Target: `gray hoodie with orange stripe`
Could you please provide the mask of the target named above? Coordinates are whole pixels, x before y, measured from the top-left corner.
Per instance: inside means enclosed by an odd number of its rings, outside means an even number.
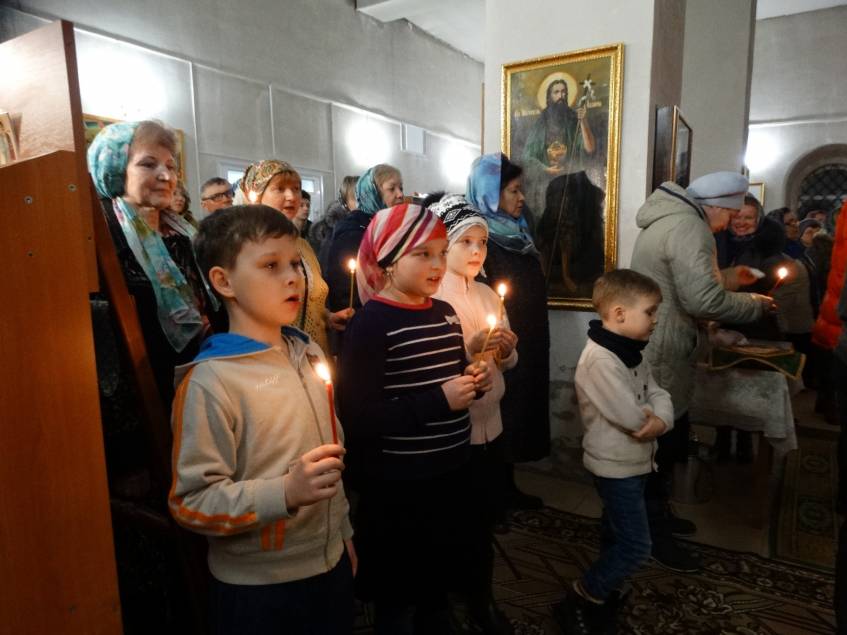
[[[227,583],[250,585],[279,583],[307,578],[329,571],[339,562],[344,548],[343,540],[352,537],[347,500],[342,487],[333,498],[294,510],[286,509],[283,478],[292,463],[317,446],[332,442],[329,403],[324,382],[315,374],[314,364],[324,359],[319,347],[300,331],[289,327],[283,329],[285,347],[281,350],[236,334],[220,334],[207,339],[195,361],[176,369],[177,391],[173,408],[173,481],[169,496],[170,513],[182,526],[209,537],[209,567],[216,579]]]

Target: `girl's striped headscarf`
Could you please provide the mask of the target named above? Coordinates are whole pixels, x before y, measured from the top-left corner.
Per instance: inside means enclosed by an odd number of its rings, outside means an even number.
[[[430,210],[419,205],[405,203],[379,211],[373,218],[368,227],[359,249],[356,275],[360,300],[364,304],[385,287],[385,269],[418,246],[430,241],[447,237],[446,229],[442,221]]]

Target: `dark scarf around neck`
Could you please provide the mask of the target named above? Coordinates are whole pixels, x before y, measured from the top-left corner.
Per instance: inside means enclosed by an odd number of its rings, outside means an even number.
[[[633,368],[639,365],[642,361],[642,351],[646,346],[648,342],[636,340],[620,335],[614,333],[604,328],[600,320],[590,320],[589,325],[588,336],[593,341],[617,355],[628,368]]]

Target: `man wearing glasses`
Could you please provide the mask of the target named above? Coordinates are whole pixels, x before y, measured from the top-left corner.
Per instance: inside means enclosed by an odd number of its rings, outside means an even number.
[[[232,186],[226,179],[219,177],[213,177],[205,182],[202,186],[201,191],[201,204],[207,215],[218,210],[232,205],[233,199]]]

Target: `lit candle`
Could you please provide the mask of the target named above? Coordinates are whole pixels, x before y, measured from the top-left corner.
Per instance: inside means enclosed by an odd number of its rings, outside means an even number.
[[[353,308],[353,298],[355,283],[355,276],[357,265],[356,259],[352,258],[348,260],[347,265],[350,272],[350,279],[349,302],[349,308]]]
[[[788,275],[788,269],[785,267],[780,267],[777,271],[777,275],[778,279],[776,283],[772,288],[769,293],[769,294],[776,290]]]
[[[251,203],[255,204],[258,201],[259,197],[258,193],[254,191],[250,191],[248,195],[248,199],[249,199]]]
[[[332,442],[337,445],[338,441],[337,426],[335,414],[334,401],[332,382],[329,370],[326,364],[321,362],[315,366],[315,370],[319,377],[325,382],[329,407],[330,417],[332,429]]]
[[[499,318],[499,322],[503,320],[505,311],[504,306],[505,300],[505,296],[507,292],[507,285],[501,282],[497,288],[497,292],[500,297]]]
[[[497,320],[494,314],[488,314],[486,320],[489,326],[489,329],[485,339],[481,350],[479,354],[479,360],[480,362],[483,358],[486,350],[491,336],[494,329],[497,323]]]

